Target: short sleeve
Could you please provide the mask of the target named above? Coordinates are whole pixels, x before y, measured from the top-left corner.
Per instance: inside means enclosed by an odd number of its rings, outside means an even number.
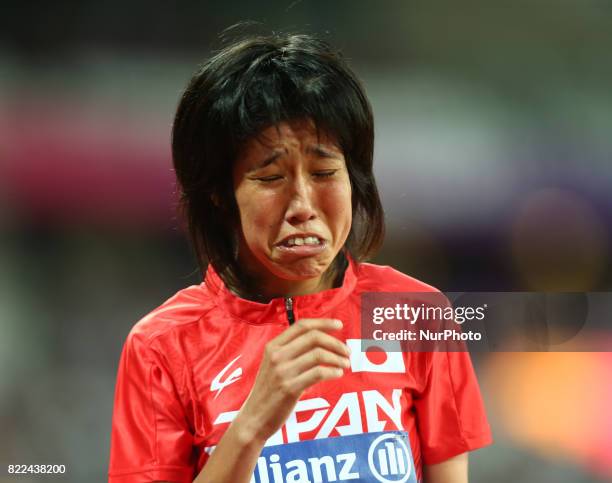
[[[425,357],[422,392],[415,395],[415,409],[424,465],[437,464],[464,452],[474,450],[492,443],[492,437],[474,370],[470,358],[469,352],[429,352],[420,354]]]
[[[192,482],[194,477],[195,457],[193,451],[193,437],[177,390],[177,386],[164,357],[150,348],[140,334],[133,332],[127,338],[122,351],[117,376],[112,423],[109,474],[109,483],[139,483],[158,481],[164,481],[180,483]]]

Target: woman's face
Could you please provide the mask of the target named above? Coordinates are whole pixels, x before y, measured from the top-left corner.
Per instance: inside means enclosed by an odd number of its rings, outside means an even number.
[[[249,140],[234,166],[233,175],[235,195],[240,214],[241,234],[239,249],[239,260],[256,279],[263,293],[272,296],[305,294],[323,289],[321,277],[344,245],[350,231],[352,219],[351,186],[343,153],[333,140],[321,134],[318,140],[313,124],[306,121],[279,124],[263,131],[262,142],[256,139]]]

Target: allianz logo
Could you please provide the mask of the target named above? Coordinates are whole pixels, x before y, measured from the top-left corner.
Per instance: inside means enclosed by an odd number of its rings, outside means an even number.
[[[411,454],[404,440],[396,434],[382,435],[372,442],[368,451],[368,465],[371,472],[377,480],[384,483],[391,482],[406,482],[411,475],[412,469],[412,461]]]
[[[416,481],[413,471],[411,453],[403,438],[395,433],[383,433],[371,442],[366,452],[364,447],[359,451],[305,458],[295,458],[285,462],[281,462],[281,456],[275,452],[258,458],[254,474],[251,479],[251,483],[316,483],[357,480],[366,482],[397,483],[411,482]],[[345,438],[337,438],[341,441]],[[344,446],[341,442],[338,446]]]

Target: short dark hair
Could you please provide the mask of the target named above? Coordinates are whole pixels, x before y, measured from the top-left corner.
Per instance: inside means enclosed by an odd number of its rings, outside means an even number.
[[[361,83],[348,66],[342,54],[321,39],[305,34],[276,33],[268,36],[251,36],[239,39],[221,49],[203,64],[190,80],[177,108],[172,135],[172,155],[180,196],[179,206],[187,224],[191,240],[200,268],[204,270],[208,260],[229,286],[246,283],[236,258],[238,228],[240,221],[232,183],[232,167],[246,141],[260,134],[266,128],[284,122],[310,119],[317,129],[335,138],[345,157],[352,190],[353,222],[345,247],[354,259],[361,261],[373,255],[381,245],[384,237],[384,215],[373,173],[374,128],[372,110]]]

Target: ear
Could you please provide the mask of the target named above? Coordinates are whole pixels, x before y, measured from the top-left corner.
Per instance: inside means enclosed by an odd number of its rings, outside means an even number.
[[[213,204],[216,208],[220,208],[221,206],[220,200],[219,196],[215,193],[211,194],[210,198]]]

